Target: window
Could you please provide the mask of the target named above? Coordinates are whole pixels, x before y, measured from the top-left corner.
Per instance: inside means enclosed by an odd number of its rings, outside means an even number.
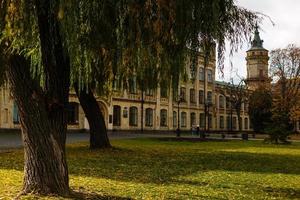
[[[195,90],[194,89],[190,89],[190,101],[191,103],[195,103],[196,102],[195,95]]]
[[[160,89],[160,92],[161,98],[168,98],[168,88],[166,86],[162,86]]]
[[[226,97],[226,109],[229,109],[230,107],[230,98],[228,97]]]
[[[13,123],[15,124],[19,124],[20,122],[19,111],[16,103],[14,103],[13,106]]]
[[[116,90],[121,89],[121,80],[119,75],[116,75],[113,80],[113,89]]]
[[[237,129],[237,125],[236,127],[237,123],[237,118],[235,117],[233,117],[232,125],[232,129],[235,130]]]
[[[224,108],[224,104],[225,104],[224,100],[224,96],[222,95],[220,95],[219,98],[219,108],[222,109]]]
[[[248,130],[249,126],[248,128],[248,118],[245,118],[244,121],[244,129],[247,130]]]
[[[181,112],[181,127],[186,127],[187,124],[186,123],[187,117],[186,112]]]
[[[220,116],[219,121],[219,127],[220,129],[224,129],[224,116]]]
[[[212,114],[208,114],[208,124],[209,128],[212,128]]]
[[[133,94],[137,93],[137,89],[136,78],[135,76],[129,79],[129,92]]]
[[[191,113],[190,116],[190,121],[191,125],[190,123],[191,127],[192,127],[196,125],[196,114],[195,113]]]
[[[209,91],[207,93],[207,101],[208,103],[212,103],[212,93],[213,92]]]
[[[203,128],[205,127],[205,114],[204,113],[200,113],[200,127]]]
[[[211,83],[212,81],[213,83],[213,79],[212,70],[207,70],[207,81]]]
[[[231,130],[231,120],[230,116],[228,116],[226,117],[226,121],[227,127],[226,125],[227,130]]]
[[[4,123],[8,123],[8,109],[4,109]]]
[[[154,94],[154,90],[152,89],[146,89],[145,94],[147,96],[153,96]]]
[[[120,126],[121,124],[121,107],[117,105],[114,105],[113,108],[113,126]]]
[[[259,72],[259,77],[262,78],[264,77],[264,73],[262,69],[260,69]]]
[[[204,68],[199,68],[199,79],[200,81],[204,81]]]
[[[167,126],[167,110],[166,109],[162,109],[160,112],[160,126],[164,127]]]
[[[79,104],[75,102],[70,102],[68,105],[67,109],[68,113],[68,124],[77,124],[79,123],[78,118],[79,120],[79,111],[78,113]]]
[[[186,88],[185,87],[181,87],[180,90],[180,96],[182,99],[182,101],[186,101]]]
[[[154,109],[148,108],[146,110],[146,120],[145,125],[149,127],[152,127],[153,125],[153,110]]]
[[[129,125],[132,126],[137,126],[138,122],[138,111],[137,107],[130,107],[129,110]]]
[[[173,127],[177,127],[177,112],[175,111],[173,111]]]
[[[203,90],[199,90],[199,104],[203,104],[204,102],[204,94]]]

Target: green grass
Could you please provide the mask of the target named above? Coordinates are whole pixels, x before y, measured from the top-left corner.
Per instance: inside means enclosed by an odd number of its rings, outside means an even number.
[[[110,150],[90,151],[87,143],[83,143],[71,145],[67,147],[71,188],[87,198],[94,199],[113,199],[117,198],[150,199],[266,199],[300,199],[300,143],[284,146],[278,146],[255,141],[244,142],[240,141],[222,142],[179,142],[161,141],[157,139],[133,139],[129,140],[115,140],[111,142],[115,148]],[[22,185],[23,165],[23,150],[13,150],[0,153],[0,199],[10,199],[16,196]],[[26,196],[21,199],[57,199],[57,198]]]

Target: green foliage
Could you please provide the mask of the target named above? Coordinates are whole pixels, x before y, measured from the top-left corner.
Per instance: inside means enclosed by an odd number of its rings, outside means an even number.
[[[249,102],[249,112],[250,118],[253,128],[254,132],[264,132],[267,125],[267,124],[271,122],[271,118],[272,114],[271,112],[272,104],[272,96],[270,92],[262,88],[260,88],[256,90],[250,95]]]
[[[137,80],[145,88],[156,88],[158,84],[165,84],[176,89],[180,80],[184,75],[184,68],[188,57],[192,61],[191,68],[195,71],[199,49],[204,49],[206,57],[212,56],[207,53],[213,51],[216,43],[217,45],[218,58],[221,69],[224,58],[225,40],[230,42],[232,51],[238,48],[241,43],[248,38],[254,27],[255,22],[259,20],[257,14],[236,6],[233,0],[214,0],[210,1],[204,0],[193,0],[189,1],[179,0],[168,1],[164,0],[157,1],[149,0],[140,1],[136,0],[96,0],[75,2],[63,0],[59,1],[51,1],[52,12],[56,14],[60,22],[60,31],[63,36],[65,48],[68,52],[71,64],[71,82],[78,84],[81,88],[91,83],[101,94],[111,90],[112,80],[118,77],[125,84],[130,76],[137,76]],[[44,81],[41,59],[39,35],[37,28],[36,8],[32,0],[27,1],[21,0],[14,1],[8,0],[1,0],[1,13],[6,20],[0,22],[0,26],[3,39],[10,42],[6,53],[18,52],[26,55],[31,61],[33,74],[40,79],[42,86]],[[193,51],[187,52],[187,47]]]
[[[260,141],[252,141],[244,142],[238,141],[216,142],[187,142],[161,141],[157,139],[133,139],[129,140],[117,140],[111,141],[116,148],[97,151],[89,151],[87,143],[74,144],[67,147],[71,188],[87,199],[112,199],[116,198],[151,199],[272,199],[280,200],[287,199],[299,199],[300,195],[300,171],[299,167],[300,163],[300,143],[294,143],[288,146],[280,146],[268,144],[264,144]],[[23,163],[23,150],[10,150],[8,151],[0,151],[0,198],[5,199],[11,199],[17,195],[22,185]],[[45,197],[28,195],[20,199],[85,199],[79,198]]]

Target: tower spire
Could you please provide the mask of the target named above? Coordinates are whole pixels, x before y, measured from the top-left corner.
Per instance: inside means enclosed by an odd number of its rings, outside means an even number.
[[[259,28],[257,24],[257,22],[255,26],[254,38],[251,43],[251,49],[256,48],[263,48],[263,41],[260,37],[260,34],[258,28]]]

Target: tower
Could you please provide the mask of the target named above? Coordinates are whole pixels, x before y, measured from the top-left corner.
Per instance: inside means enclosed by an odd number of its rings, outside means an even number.
[[[247,60],[247,79],[246,79],[248,86],[250,90],[254,90],[260,87],[268,87],[270,84],[270,79],[268,76],[268,59],[269,61],[268,51],[263,46],[263,40],[261,40],[258,29],[258,26],[256,25],[253,42],[252,40],[251,44],[251,48],[247,51],[246,62]]]

